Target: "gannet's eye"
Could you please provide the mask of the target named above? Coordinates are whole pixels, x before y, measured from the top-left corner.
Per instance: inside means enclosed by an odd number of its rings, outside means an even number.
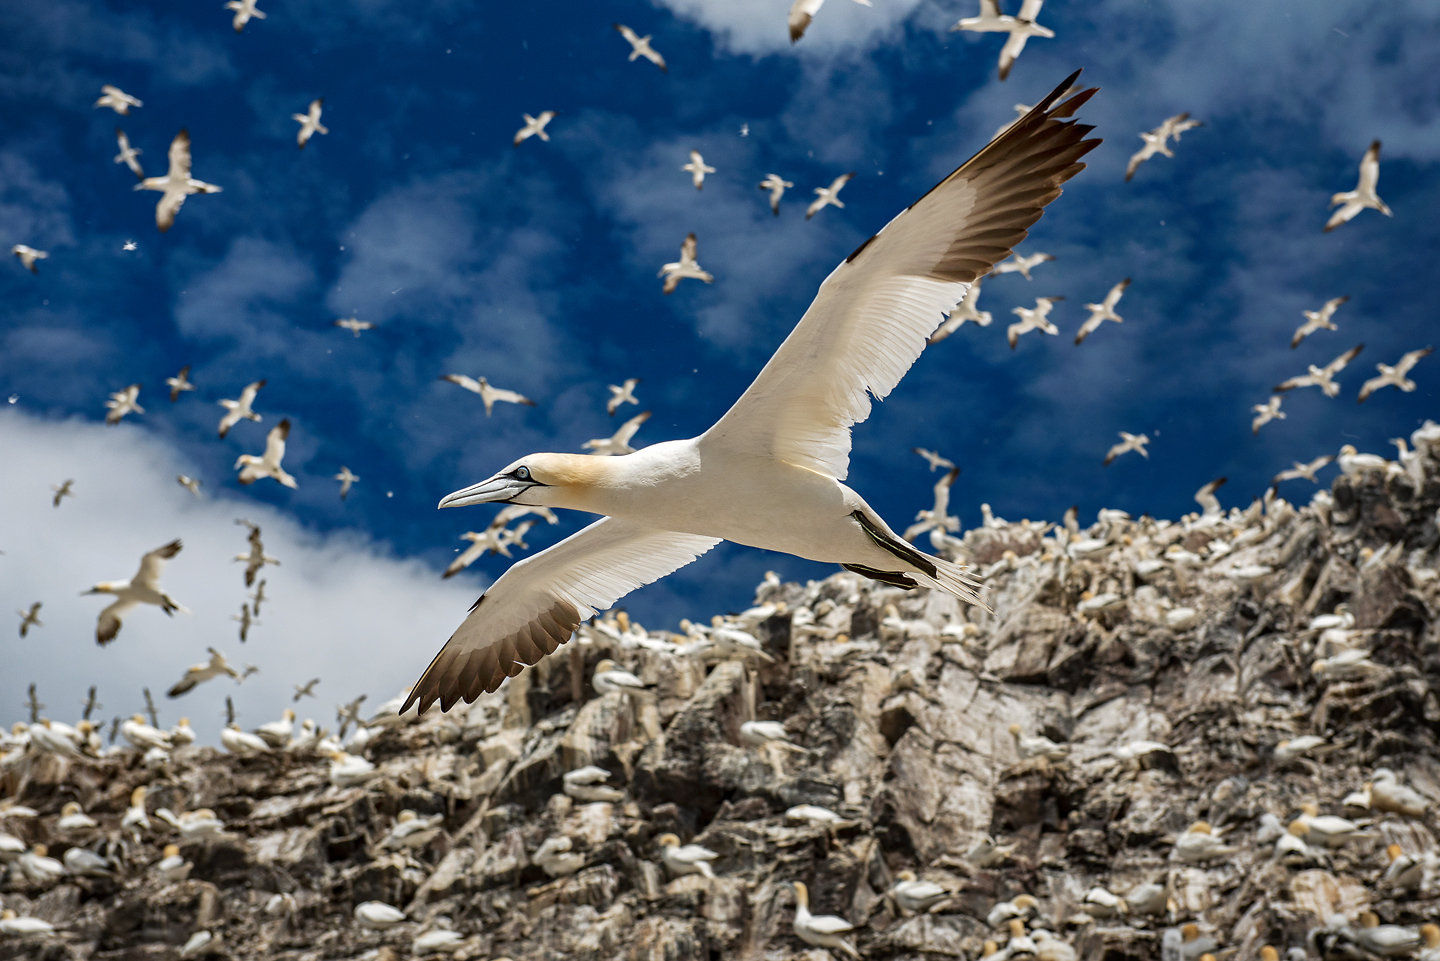
[[[521,466],[514,471],[514,476],[521,480],[530,480],[530,472],[527,467]]]

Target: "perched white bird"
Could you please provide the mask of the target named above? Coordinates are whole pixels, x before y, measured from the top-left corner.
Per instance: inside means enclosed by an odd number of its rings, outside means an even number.
[[[706,165],[700,152],[693,149],[689,153],[689,162],[681,166],[680,169],[691,173],[692,182],[697,190],[703,190],[703,184],[706,173],[715,173],[717,169]]]
[[[1303,735],[1295,738],[1283,740],[1277,743],[1274,752],[1274,756],[1277,761],[1288,761],[1304,756],[1314,749],[1324,746],[1329,742],[1324,738],[1316,735]]]
[[[446,928],[436,928],[417,935],[412,942],[412,952],[417,958],[435,954],[454,954],[468,941],[462,933]]]
[[[479,395],[482,399],[487,417],[491,417],[495,402],[511,403],[526,406],[537,406],[535,402],[514,391],[492,387],[484,376],[474,379],[464,375],[446,374],[438,379],[450,382]]]
[[[1192,863],[1201,863],[1235,854],[1239,849],[1226,844],[1221,837],[1214,835],[1208,822],[1196,821],[1176,840],[1172,855],[1175,859]]]
[[[168,692],[167,696],[173,698],[183,695],[199,684],[222,675],[230,676],[239,684],[240,676],[236,670],[229,665],[223,653],[214,648],[207,648],[211,656],[209,661],[190,666],[180,680]]]
[[[1285,481],[1303,478],[1309,480],[1313,483],[1318,483],[1315,473],[1335,460],[1334,455],[1323,455],[1308,463],[1294,462],[1294,469],[1281,471],[1273,478],[1271,484],[1272,488]]]
[[[1330,217],[1324,227],[1324,232],[1328,232],[1353,218],[1366,208],[1377,210],[1386,216],[1392,216],[1392,211],[1377,194],[1381,142],[1377,139],[1372,142],[1360,162],[1358,182],[1354,190],[1333,194],[1330,207],[1340,207]]]
[[[1052,261],[1056,258],[1048,253],[1039,252],[1026,256],[1022,256],[1017,252],[1012,254],[1010,258],[996,265],[990,273],[997,276],[1009,273],[1019,273],[1028,281],[1033,280],[1029,272],[1041,263]]]
[[[708,878],[716,877],[709,862],[718,858],[719,854],[699,845],[691,844],[682,846],[678,837],[670,832],[661,836],[657,843],[660,849],[662,862],[676,876],[698,874]]]
[[[978,310],[978,299],[980,294],[982,278],[978,276],[969,286],[964,299],[946,315],[946,319],[928,339],[928,343],[936,343],[947,338],[967,322],[973,322],[982,327],[989,326],[993,319],[991,312]]]
[[[1196,493],[1193,498],[1202,508],[1202,516],[1209,517],[1219,517],[1223,512],[1223,508],[1215,495],[1215,491],[1225,484],[1229,478],[1223,476],[1205,484]]]
[[[664,278],[663,294],[672,294],[682,279],[698,279],[708,284],[713,282],[713,276],[701,268],[697,259],[698,245],[696,234],[691,231],[682,243],[680,258],[677,262],[664,264],[656,276]]]
[[[1051,761],[1065,760],[1069,753],[1069,746],[1057,743],[1042,735],[1025,735],[1021,725],[1017,723],[1010,725],[1008,730],[1015,742],[1017,752],[1022,759],[1041,757]]]
[[[256,422],[262,421],[262,416],[254,411],[252,407],[258,391],[266,385],[267,380],[261,379],[247,385],[242,391],[238,400],[222,399],[216,403],[227,411],[220,421],[218,428],[219,437],[223,439],[234,425],[243,418]]]
[[[84,812],[78,802],[70,801],[62,807],[61,815],[56,824],[57,830],[63,834],[87,834],[99,827],[98,822]]]
[[[1364,345],[1360,344],[1336,358],[1322,368],[1312,364],[1308,366],[1308,374],[1290,378],[1273,388],[1274,392],[1282,392],[1301,387],[1314,386],[1320,387],[1326,397],[1336,397],[1341,389],[1339,384],[1333,381],[1333,377],[1342,370],[1363,350]]]
[[[795,891],[796,905],[793,927],[795,934],[808,944],[816,946],[837,949],[859,960],[860,954],[844,935],[854,930],[854,926],[840,917],[827,915],[813,916],[809,910],[807,886],[800,882],[792,882]]]
[[[817,198],[809,204],[806,211],[806,219],[808,220],[826,206],[832,206],[843,209],[845,204],[838,199],[840,191],[856,174],[852,171],[835,178],[828,187],[821,187],[813,188]]]
[[[521,458],[492,477],[443,498],[440,507],[499,502],[582,509],[607,516],[551,548],[519,562],[493,584],[414,686],[406,702],[424,710],[438,699],[444,708],[489,691],[568,640],[580,623],[630,591],[676,570],[725,540],[842,565],[852,572],[904,589],[929,586],[976,604],[970,576],[956,563],[920,552],[897,536],[861,497],[841,482],[849,469],[850,427],[869,416],[871,401],[888,395],[923,349],[941,314],[963,299],[966,285],[1008,254],[1096,142],[1083,140],[1090,127],[1054,119],[1047,111],[1072,77],[1003,136],[998,137],[853,253],[823,284],[815,303],[748,390],[721,420],[700,437],[651,445],[627,456],[604,458],[542,452]],[[1067,115],[1088,92],[1059,106]]]
[[[138,786],[131,793],[130,803],[121,821],[121,831],[131,833],[138,841],[142,831],[150,830],[150,824],[145,805],[148,792],[148,788],[144,786]]]
[[[315,98],[309,105],[305,114],[295,113],[291,118],[300,123],[301,127],[297,134],[297,142],[299,149],[303,150],[307,143],[315,133],[327,135],[330,131],[320,123],[323,103],[323,98]]]
[[[293,734],[296,714],[293,709],[287,708],[283,710],[281,720],[269,722],[258,727],[253,733],[259,737],[271,748],[277,748],[284,747],[290,740]]]
[[[107,84],[102,86],[102,96],[95,101],[94,108],[109,107],[117,114],[127,115],[131,106],[138,107],[144,106],[142,101],[126,93],[120,88]]]
[[[999,928],[1007,926],[1011,920],[1024,919],[1033,916],[1038,910],[1039,904],[1035,898],[1027,894],[1021,894],[1008,901],[998,902],[987,915],[987,924],[993,928]]]
[[[613,660],[606,658],[597,663],[592,676],[592,685],[599,694],[647,692],[651,686],[646,684],[633,674],[618,667]]]
[[[567,772],[562,777],[563,791],[568,797],[587,802],[616,802],[624,798],[624,793],[607,785],[610,774],[609,770],[593,765],[587,766]]]
[[[136,175],[137,179],[143,179],[144,175],[142,167],[137,158],[143,151],[138,148],[132,147],[124,130],[117,126],[116,134],[119,153],[113,159],[114,164],[124,163]]]
[[[362,331],[374,329],[375,325],[373,322],[360,320],[353,316],[349,318],[342,318],[334,320],[332,326],[348,330],[352,332],[355,338],[359,338]]]
[[[342,465],[340,471],[332,478],[340,483],[340,487],[339,496],[342,501],[346,499],[353,484],[361,479],[358,475],[356,475],[346,466]]]
[[[232,21],[232,25],[236,33],[240,33],[248,22],[252,19],[266,19],[266,14],[258,9],[257,0],[228,0],[223,8],[235,11]]]
[[[1122,324],[1123,318],[1114,311],[1124,292],[1131,282],[1131,278],[1126,278],[1113,286],[1100,304],[1088,303],[1083,306],[1092,313],[1082,325],[1076,336],[1074,343],[1078,345],[1097,329],[1107,320]]]
[[[1370,787],[1371,805],[1377,810],[1394,813],[1417,819],[1423,817],[1428,804],[1423,796],[1412,788],[1401,783],[1397,775],[1389,768],[1380,768],[1373,773]]]
[[[412,848],[421,848],[428,844],[441,832],[445,815],[439,814],[422,817],[415,810],[407,809],[399,812],[395,822],[382,841],[382,846],[389,849]]]
[[[1256,415],[1252,420],[1252,434],[1258,434],[1259,428],[1275,419],[1286,419],[1287,415],[1280,410],[1283,398],[1277,395],[1270,397],[1267,403],[1252,405],[1251,411]]]
[[[374,930],[386,930],[404,922],[406,917],[404,912],[386,903],[377,901],[367,901],[357,905],[354,911],[354,917],[361,926]]]
[[[68,872],[61,862],[48,856],[48,847],[43,844],[35,844],[30,850],[16,859],[22,873],[30,880],[40,882],[55,881],[65,876]]]
[[[643,411],[625,422],[609,438],[598,438],[589,440],[582,445],[586,449],[591,450],[595,456],[620,456],[633,453],[636,449],[630,446],[629,442],[638,430],[651,416],[651,411]]]
[[[265,450],[262,455],[241,454],[236,461],[233,469],[239,470],[238,481],[244,486],[261,479],[270,478],[291,489],[298,487],[294,477],[285,471],[282,466],[291,422],[286,417],[267,433]]]
[[[329,779],[332,785],[341,788],[345,788],[364,784],[378,775],[375,765],[363,757],[351,755],[343,751],[330,752],[331,764],[329,771]]]
[[[1364,950],[1381,957],[1402,957],[1411,955],[1424,945],[1426,939],[1416,929],[1390,924],[1381,924],[1377,915],[1371,911],[1362,911],[1359,916],[1359,928],[1354,930],[1354,939]]]
[[[1110,918],[1128,913],[1128,905],[1124,899],[1114,894],[1104,887],[1098,886],[1091,888],[1082,899],[1081,906],[1091,916],[1101,918]]]
[[[767,744],[774,743],[799,751],[806,750],[788,739],[788,732],[782,723],[777,721],[752,721],[742,723],[739,730],[739,736],[743,745],[757,747]]]
[[[651,34],[640,38],[630,27],[616,22],[613,26],[630,45],[632,49],[628,58],[628,62],[633,62],[639,58],[643,57],[653,63],[663,72],[669,73],[664,58],[650,46]]]
[[[110,863],[92,851],[79,846],[71,846],[63,854],[63,862],[66,869],[71,875],[79,877],[114,877],[114,871]]]
[[[1406,376],[1419,360],[1433,352],[1433,346],[1405,353],[1394,367],[1382,363],[1375,365],[1380,375],[1364,382],[1358,397],[1358,402],[1363,402],[1375,391],[1386,387],[1393,386],[1406,393],[1413,392],[1416,388],[1416,384]]]
[[[167,560],[179,553],[183,545],[179,538],[142,556],[138,572],[128,581],[99,582],[84,594],[112,594],[118,599],[100,612],[97,624],[96,641],[102,645],[114,640],[122,625],[123,618],[138,604],[153,604],[171,617],[175,611],[189,612],[161,587],[159,582]]]
[[[270,752],[271,746],[266,740],[256,735],[243,731],[236,722],[232,722],[221,731],[220,738],[223,747],[230,753],[240,757],[251,757]]]
[[[107,412],[105,419],[106,425],[116,426],[128,413],[145,413],[145,409],[138,404],[138,394],[141,388],[140,384],[136,383],[128,386],[120,391],[112,393],[106,402]]]
[[[167,231],[172,225],[187,196],[199,193],[207,194],[221,192],[222,188],[191,177],[192,164],[189,133],[182,129],[172,141],[168,151],[168,170],[165,176],[144,178],[134,189],[159,191],[163,194],[156,206],[156,224],[161,233]]]
[[[141,750],[156,748],[169,749],[172,743],[169,734],[148,723],[143,715],[135,714],[121,724],[119,730],[121,735],[135,747]]]
[[[551,877],[567,876],[574,873],[584,866],[585,856],[572,851],[573,843],[569,837],[561,836],[547,838],[530,858],[531,862],[539,866]]]
[[[1050,335],[1058,335],[1058,328],[1047,318],[1055,303],[1064,300],[1064,296],[1037,297],[1035,308],[1015,307],[1011,312],[1022,319],[1018,322],[1007,327],[1007,339],[1012,350],[1016,348],[1018,337],[1035,329]]]
[[[1133,451],[1148,459],[1148,452],[1145,446],[1150,440],[1146,434],[1136,435],[1122,431],[1118,434],[1123,439],[1121,443],[1113,445],[1108,451],[1103,462],[1103,466],[1107,466],[1114,460],[1125,453]]]
[[[193,863],[183,858],[178,845],[171,844],[164,847],[162,859],[155,866],[156,870],[165,881],[176,882],[188,879],[190,873],[193,868]]]
[[[786,189],[795,187],[793,182],[785,180],[777,174],[769,173],[763,181],[758,185],[758,189],[769,191],[769,202],[773,215],[778,216],[780,203]],[[804,3],[808,0],[796,0],[797,3]]]
[[[53,933],[55,929],[52,925],[41,919],[29,916],[21,917],[13,909],[4,909],[0,914],[0,934],[21,937],[32,935]]]
[[[545,129],[549,122],[557,115],[557,111],[544,111],[537,117],[533,117],[527,113],[521,113],[525,123],[515,134],[512,142],[513,146],[518,147],[520,143],[533,136],[537,136],[543,141],[548,142],[550,138]]]
[[[907,528],[902,536],[906,541],[913,542],[921,534],[934,530],[953,532],[959,531],[960,520],[948,514],[948,506],[950,489],[960,472],[960,468],[952,466],[950,470],[936,482],[933,488],[934,504],[932,509],[917,511],[916,522]]]
[[[951,893],[942,886],[932,881],[918,880],[914,872],[906,870],[898,873],[895,882],[889,891],[896,903],[904,910],[918,913],[927,911],[936,905],[949,899]]]
[[[44,627],[43,623],[38,619],[38,613],[42,606],[42,602],[35,601],[28,610],[21,609],[17,611],[21,619],[19,627],[19,636],[24,639],[27,635],[30,627]]]
[[[38,275],[37,260],[49,258],[48,252],[36,249],[24,244],[15,244],[10,252],[19,259],[24,267],[34,274]]]
[[[28,739],[30,749],[38,753],[49,753],[71,758],[79,758],[83,755],[76,741],[61,730],[60,726],[43,717],[39,722],[28,725]]]
[[[639,378],[629,378],[624,380],[623,385],[606,385],[611,395],[606,404],[607,415],[613,416],[619,407],[627,403],[638,405],[638,401],[634,394],[634,388],[641,382]]]
[[[1293,350],[1309,335],[1319,330],[1324,329],[1333,331],[1338,330],[1332,319],[1338,307],[1349,301],[1349,296],[1340,296],[1326,301],[1318,311],[1306,310],[1301,311],[1306,318],[1306,322],[1296,329],[1292,337],[1291,346]]]

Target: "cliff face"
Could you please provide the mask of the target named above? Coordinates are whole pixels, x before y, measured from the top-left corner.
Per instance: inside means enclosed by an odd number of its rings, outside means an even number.
[[[0,817],[0,831],[60,852],[75,843],[109,858],[117,877],[32,881],[10,860],[3,905],[56,925],[56,934],[0,937],[0,958],[174,958],[197,931],[214,935],[203,951],[239,958],[409,957],[417,936],[453,927],[456,957],[534,959],[773,959],[828,956],[793,935],[794,880],[808,885],[812,912],[846,917],[863,958],[972,958],[1008,932],[986,922],[996,903],[1026,892],[1039,901],[1028,926],[1048,929],[1086,958],[1158,959],[1167,930],[1193,921],[1205,939],[1254,959],[1263,943],[1337,950],[1362,934],[1359,912],[1409,926],[1432,917],[1431,864],[1414,890],[1382,883],[1390,843],[1423,864],[1436,847],[1433,820],[1343,804],[1384,766],[1430,801],[1440,800],[1436,697],[1440,449],[1419,431],[1420,459],[1389,467],[1356,465],[1299,510],[1279,498],[1225,514],[1162,523],[1106,511],[1089,529],[997,521],[948,547],[983,575],[990,611],[841,574],[807,585],[763,583],[754,610],[722,622],[758,638],[764,656],[700,657],[675,650],[689,639],[613,619],[586,626],[572,644],[469,708],[376,728],[364,749],[377,775],[358,787],[331,784],[329,760],[296,749],[243,760],[207,747],[177,749],[148,767],[133,753],[71,762],[19,748],[4,760],[3,795],[39,815]],[[1360,838],[1326,848],[1312,829],[1307,849],[1276,858],[1274,834],[1308,804],[1365,822]],[[715,852],[712,878],[667,872],[657,842],[667,832]],[[907,868],[953,895],[931,912],[902,911],[886,892]],[[155,811],[213,810],[226,827],[221,838],[184,841]],[[650,693],[595,695],[589,679],[607,656],[655,687]],[[1177,858],[1175,840],[1201,819],[1232,849],[1204,862]],[[367,930],[351,914],[366,900],[400,907],[408,919],[384,931]],[[417,847],[386,842],[404,810],[438,819]],[[742,744],[742,723],[778,720],[796,746]],[[163,844],[174,841],[193,866],[187,881],[165,882],[156,871]],[[56,815],[72,799],[100,823],[87,837],[62,835]],[[148,786],[149,830],[119,827],[136,786]],[[612,772],[607,783],[575,787],[566,795],[561,776],[589,764]],[[547,838],[569,839],[568,857],[542,865],[572,872],[553,877],[533,859]],[[784,816],[802,803],[830,809],[842,820],[826,825]],[[1117,910],[1084,899],[1096,885],[1134,902]],[[1053,757],[1019,755],[1038,734],[1063,746]]]

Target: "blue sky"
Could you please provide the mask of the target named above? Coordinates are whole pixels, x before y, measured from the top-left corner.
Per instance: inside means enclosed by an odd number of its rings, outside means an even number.
[[[986,501],[1003,517],[1056,517],[1072,503],[1177,517],[1200,484],[1225,473],[1224,503],[1245,505],[1279,469],[1350,443],[1378,453],[1432,415],[1440,358],[1420,362],[1412,395],[1388,389],[1357,406],[1354,395],[1376,364],[1436,340],[1433,307],[1423,287],[1437,251],[1440,13],[1425,3],[1124,1],[1047,5],[1041,18],[1058,36],[1032,40],[1006,83],[995,79],[999,37],[949,33],[974,0],[830,0],[798,45],[785,39],[785,0],[677,0],[528,4],[260,2],[268,16],[235,35],[223,5],[17,0],[0,8],[0,242],[49,250],[35,277],[10,260],[0,268],[0,394],[13,397],[0,428],[38,468],[7,480],[0,601],[15,607],[40,597],[83,625],[99,605],[73,598],[93,578],[125,576],[139,553],[178,535],[221,545],[220,517],[265,509],[301,548],[351,551],[396,574],[396,608],[407,610],[491,509],[435,511],[435,501],[533,450],[575,450],[619,424],[604,414],[605,384],[641,376],[642,444],[701,432],[728,407],[803,312],[821,280],[846,254],[1075,68],[1103,90],[1082,113],[1105,141],[1021,248],[1056,255],[1033,274],[989,279],[980,302],[997,320],[934,345],[856,435],[849,482],[898,528],[929,502],[932,478],[911,446],[939,448],[963,467],[951,501],[968,529]],[[743,606],[765,568],[803,579],[828,573],[820,565],[729,547],[623,602],[652,626]],[[77,511],[48,507],[48,485],[104,466],[103,456],[182,467],[204,479],[207,510],[183,514],[169,491],[139,503],[103,475],[79,489],[114,539],[87,543]],[[113,157],[118,122],[155,175],[181,126],[192,135],[195,175],[225,191],[190,199],[167,235],[154,229],[154,200]],[[491,557],[435,597],[437,621],[364,684],[377,690],[412,681],[504,559]],[[145,610],[126,631],[153,637],[164,680],[218,639],[237,652],[228,619],[195,617],[182,631]],[[1251,437],[1248,412],[1276,383],[1365,342],[1334,401],[1312,389],[1285,396],[1286,417]],[[239,487],[229,466],[284,415],[295,423],[286,462],[300,488]],[[1354,187],[1358,158],[1374,137],[1384,141],[1379,189],[1395,217],[1369,212],[1323,235],[1329,194]],[[1185,109],[1207,124],[1122,182],[1138,133]],[[1058,293],[1059,338],[1028,334],[1013,353],[1003,340],[1010,309]],[[654,274],[692,230],[714,286],[687,282],[666,298]],[[478,398],[436,378],[450,371],[482,376],[536,399],[533,410],[501,405],[487,421]],[[264,376],[257,407],[267,419],[215,439],[219,399]],[[1107,325],[1077,348],[1071,342],[1090,302],[1128,275],[1123,326]],[[147,413],[105,436],[97,425],[107,393],[138,380]],[[1344,293],[1338,330],[1287,346],[1303,310]],[[615,21],[652,35],[671,71],[629,61]],[[852,169],[843,208],[803,220],[811,190]],[[329,133],[297,151],[292,115],[320,96]],[[1100,463],[1119,430],[1151,434],[1151,457]],[[509,143],[523,112],[558,111],[548,142]],[[142,669],[89,650],[78,626],[62,643],[91,670]],[[90,105],[109,82],[145,101],[126,118]],[[796,183],[776,219],[755,185],[771,170]],[[95,576],[43,559],[62,541],[94,556]],[[693,147],[717,170],[697,193],[679,167]],[[162,381],[186,363],[199,390],[171,405]],[[244,593],[227,581],[194,586],[228,611]],[[536,550],[582,525],[570,516],[529,538]],[[343,504],[330,477],[344,463],[363,478]],[[330,324],[351,313],[378,325],[358,339]],[[29,672],[52,670],[37,652]]]

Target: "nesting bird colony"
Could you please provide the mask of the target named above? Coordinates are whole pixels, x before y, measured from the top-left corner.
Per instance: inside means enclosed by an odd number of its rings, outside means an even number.
[[[367,717],[359,700],[341,709],[333,734],[290,710],[253,732],[228,727],[220,751],[133,717],[109,749],[89,724],[17,723],[0,745],[0,858],[4,858],[0,958],[388,958],[448,955],[458,958],[1081,958],[1133,959],[1437,957],[1437,755],[1440,577],[1440,425],[1414,433],[1406,466],[1365,455],[1344,458],[1335,484],[1298,509],[1272,490],[1245,510],[1211,507],[1173,522],[1103,510],[1093,525],[995,519],[946,545],[984,576],[992,611],[928,590],[906,592],[844,572],[804,586],[767,578],[750,610],[670,632],[647,631],[621,613],[583,626],[576,641],[467,707],[400,716],[398,698]]]

